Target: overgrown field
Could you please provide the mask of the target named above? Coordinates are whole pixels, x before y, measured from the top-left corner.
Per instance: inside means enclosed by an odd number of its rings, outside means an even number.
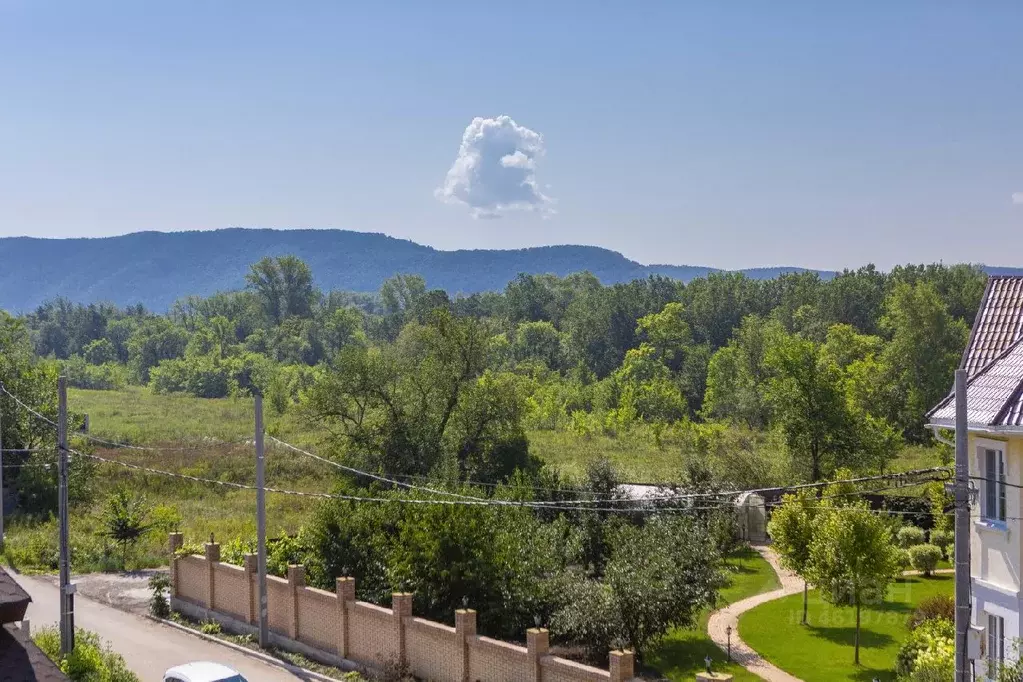
[[[187,445],[191,449],[154,452],[96,447],[95,453],[106,458],[199,477],[252,485],[255,481],[254,447],[249,441],[219,447],[216,442],[251,438],[254,408],[250,398],[202,399],[179,394],[156,394],[146,388],[132,387],[117,391],[70,390],[70,410],[89,415],[92,435],[115,441],[160,448]],[[123,487],[142,492],[155,508],[151,530],[130,553],[128,566],[151,567],[166,563],[166,531],[182,530],[188,542],[202,542],[211,535],[224,540],[255,535],[255,497],[253,492],[164,477],[97,462],[94,501],[88,509],[77,509],[71,520],[75,571],[111,570],[120,567],[120,548],[103,536],[105,503],[111,492]],[[616,438],[601,435],[579,436],[567,431],[530,431],[530,451],[574,479],[583,476],[587,462],[604,457],[614,463],[628,481],[649,482],[680,480],[688,457],[681,453],[687,442],[676,434],[662,434],[659,445],[650,431],[642,427]],[[783,483],[783,449],[766,435],[738,434],[700,459],[722,474]],[[47,571],[57,569],[56,520],[40,521],[8,519],[6,560],[23,570]],[[334,469],[267,442],[267,486],[293,490],[329,492],[336,478]],[[292,534],[309,521],[317,499],[270,493],[266,496],[270,534]],[[267,432],[314,450],[324,437],[290,412],[283,417],[267,414]],[[907,469],[940,464],[938,448],[906,448],[892,468]]]

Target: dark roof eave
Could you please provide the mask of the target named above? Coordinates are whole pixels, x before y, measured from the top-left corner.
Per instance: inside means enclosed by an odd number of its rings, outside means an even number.
[[[1023,435],[1023,426],[1011,426],[988,424],[974,422],[968,424],[968,431],[973,432],[995,434],[1004,434]],[[953,420],[930,420],[925,426],[925,428],[932,429],[938,428],[943,429],[955,430],[956,426]]]

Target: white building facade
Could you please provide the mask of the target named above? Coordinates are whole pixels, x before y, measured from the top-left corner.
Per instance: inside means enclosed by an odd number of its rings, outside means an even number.
[[[1022,637],[1020,614],[1023,609],[1020,572],[1023,565],[1023,441],[1023,277],[991,277],[960,365],[969,375],[967,390],[971,495],[971,597],[973,636],[979,646],[971,647],[977,679],[994,679],[994,671],[1004,662],[1018,659],[1017,646]],[[955,398],[950,395],[928,414],[928,423],[934,429],[955,429]]]

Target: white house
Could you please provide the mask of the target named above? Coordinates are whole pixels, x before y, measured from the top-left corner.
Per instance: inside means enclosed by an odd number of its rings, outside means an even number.
[[[967,392],[971,488],[976,490],[971,502],[971,556],[972,624],[981,634],[980,661],[975,662],[978,679],[1002,661],[1016,658],[1015,642],[1023,637],[1021,629],[1021,567],[1023,563],[1023,427],[1023,277],[990,277],[960,367],[967,370],[969,375]],[[954,396],[950,395],[928,413],[929,427],[955,428]]]

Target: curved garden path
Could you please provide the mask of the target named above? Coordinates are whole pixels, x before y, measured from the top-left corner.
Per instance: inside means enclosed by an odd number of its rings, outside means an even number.
[[[708,622],[708,634],[717,646],[727,652],[728,644],[727,626],[731,626],[731,653],[732,659],[754,674],[771,682],[802,682],[800,679],[769,663],[739,637],[738,628],[738,619],[741,614],[763,603],[801,592],[803,588],[803,581],[797,576],[781,567],[778,556],[769,546],[758,545],[753,547],[771,566],[778,576],[782,586],[778,589],[753,596],[739,601],[711,613]]]
[[[766,602],[801,592],[803,588],[803,580],[782,567],[777,553],[767,545],[754,545],[753,548],[769,563],[781,582],[781,588],[749,597],[717,610],[710,614],[708,622],[708,634],[716,645],[723,651],[727,652],[729,639],[727,629],[731,625],[731,655],[732,659],[754,674],[770,682],[802,682],[802,680],[788,673],[767,661],[741,639],[738,632],[738,619],[740,615]],[[954,569],[937,569],[934,574],[954,573]],[[918,575],[920,571],[904,571],[902,575]]]

